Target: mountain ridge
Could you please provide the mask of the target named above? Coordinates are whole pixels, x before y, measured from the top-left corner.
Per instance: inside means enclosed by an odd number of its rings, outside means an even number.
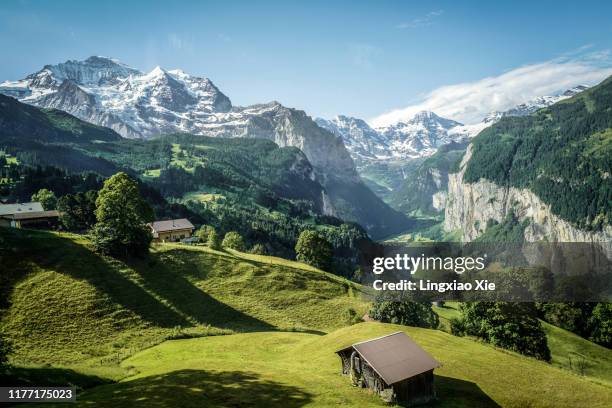
[[[6,81],[0,84],[0,92],[36,106],[62,110],[88,122],[111,128],[124,137],[135,138],[148,138],[167,133],[186,133],[215,137],[241,137],[270,139],[281,147],[292,146],[301,149],[314,167],[316,179],[328,190],[334,215],[360,223],[376,236],[385,235],[408,225],[410,221],[389,207],[363,184],[356,170],[352,159],[341,139],[319,126],[303,111],[285,107],[277,102],[241,107],[233,106],[230,100],[209,79],[189,75],[180,70],[167,71],[157,67],[148,73],[143,73],[112,59],[103,57],[91,57],[83,61],[70,61],[54,65],[49,65],[19,81]],[[363,207],[366,201],[370,207]]]

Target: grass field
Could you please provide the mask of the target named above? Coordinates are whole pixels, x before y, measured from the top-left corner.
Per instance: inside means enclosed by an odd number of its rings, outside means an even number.
[[[362,297],[363,287],[303,264],[279,258],[175,244],[155,245],[149,260],[120,261],[94,254],[84,236],[0,228],[0,260],[3,268],[0,283],[2,317],[0,328],[16,344],[12,362],[17,367],[0,376],[1,383],[58,385],[73,384],[87,391],[79,391],[79,405],[168,407],[305,406],[385,406],[376,396],[351,386],[349,380],[339,374],[340,364],[334,351],[353,342],[403,330],[444,365],[435,373],[440,407],[610,407],[612,400],[612,352],[556,327],[545,324],[554,361],[550,365],[470,339],[448,335],[448,319],[458,314],[457,303],[434,309],[441,317],[443,331],[366,322],[348,327],[351,309],[361,316],[369,307]],[[569,370],[567,356],[583,355],[588,364],[584,376]]]
[[[547,338],[552,357],[551,364],[555,366],[563,368],[576,374],[590,378],[591,380],[612,386],[612,351],[587,340],[575,334],[561,328],[542,322]],[[434,307],[434,311],[439,315],[440,319],[441,329],[447,332],[450,332],[449,320],[454,317],[460,317],[459,306],[458,302],[446,302],[444,307]],[[583,358],[585,366],[583,371],[579,370],[576,363]],[[570,368],[570,358],[573,362]]]
[[[455,337],[441,331],[374,323],[362,323],[335,331],[325,336],[303,333],[266,332],[170,341],[144,351],[124,361],[122,367],[139,373],[119,383],[101,386],[81,394],[79,398],[83,405],[105,401],[116,407],[130,407],[137,401],[149,407],[252,406],[256,407],[343,406],[373,407],[386,405],[377,397],[366,390],[351,387],[349,379],[340,375],[340,361],[333,351],[357,341],[403,330],[444,365],[436,371],[436,383],[439,400],[438,407],[608,407],[612,396],[611,389],[542,362],[507,352],[464,338]]]

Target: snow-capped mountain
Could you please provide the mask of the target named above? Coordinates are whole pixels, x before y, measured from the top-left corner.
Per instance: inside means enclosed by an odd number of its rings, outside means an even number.
[[[562,100],[567,99],[587,89],[589,86],[579,85],[556,95],[543,96],[537,97],[503,112],[495,111],[490,112],[481,122],[475,124],[459,126],[451,131],[453,133],[459,133],[471,137],[475,136],[481,131],[497,122],[503,117],[516,116],[525,116],[533,113],[540,109],[550,106]]]
[[[409,120],[396,123],[388,126],[377,128],[376,131],[389,141],[390,149],[394,157],[399,158],[413,158],[430,156],[441,146],[448,143],[461,141],[465,136],[451,130],[463,124],[449,119],[443,118],[430,111],[421,111],[416,114]]]
[[[361,223],[367,230],[388,233],[388,229],[398,223],[398,214],[394,212],[362,184],[352,159],[341,138],[318,126],[305,112],[285,107],[278,102],[242,107],[233,106],[230,100],[207,78],[190,75],[180,70],[167,70],[157,67],[147,74],[113,59],[104,57],[91,57],[83,61],[72,61],[44,66],[41,70],[18,81],[6,81],[0,84],[0,92],[32,105],[65,111],[83,120],[112,129],[124,137],[147,138],[166,133],[182,132],[213,137],[254,137],[271,139],[280,146],[293,146],[302,150],[314,168],[315,177],[326,189],[327,198],[331,203],[328,213]]]
[[[538,97],[503,112],[494,111],[489,114],[479,123],[465,125],[450,119],[443,118],[430,111],[421,111],[408,120],[381,127],[373,128],[363,120],[357,118],[340,115],[330,120],[320,118],[316,119],[317,124],[342,138],[345,145],[359,168],[368,164],[379,161],[399,161],[430,156],[436,152],[440,146],[451,143],[462,143],[498,121],[503,117],[510,116],[524,116],[560,101],[571,97],[587,89],[583,84],[556,95]]]
[[[418,113],[408,121],[399,122],[389,126],[374,129],[361,119],[341,115],[329,120],[319,118],[315,120],[318,125],[327,129],[341,137],[358,166],[374,161],[383,160],[402,160],[430,156],[442,145],[454,142],[461,142],[467,135],[457,129],[464,125],[458,122],[440,117],[433,112],[423,111]]]
[[[387,139],[369,126],[364,120],[356,118],[340,115],[331,120],[316,117],[315,122],[321,127],[328,130],[343,139],[345,145],[355,160],[356,156],[363,159],[381,159],[388,158],[391,154],[389,148],[389,144]]]
[[[15,97],[23,102],[42,107],[60,109],[87,121],[113,129],[125,137],[149,137],[164,133],[185,132],[210,136],[233,137],[259,137],[272,139],[281,146],[295,146],[303,150],[311,162],[321,173],[330,171],[345,178],[357,179],[351,159],[339,140],[316,126],[304,112],[287,108],[276,102],[245,107],[233,107],[229,98],[220,91],[209,79],[189,75],[180,70],[167,70],[157,67],[147,74],[129,67],[114,59],[103,57],[91,57],[83,61],[69,61],[55,65],[49,65],[19,81],[6,81],[0,85],[0,92]],[[307,138],[304,133],[304,129],[308,129]]]
[[[43,107],[60,109],[87,121],[111,128],[125,137],[149,137],[157,134],[181,131],[186,132],[195,132],[206,123],[219,121],[213,114],[227,112],[232,108],[230,100],[214,86],[209,79],[190,76],[179,70],[167,71],[157,67],[147,74],[127,66],[114,59],[102,57],[91,57],[83,61],[69,61],[55,65],[47,65],[37,72],[19,81],[8,81],[0,84],[0,92],[13,96],[23,102]]]

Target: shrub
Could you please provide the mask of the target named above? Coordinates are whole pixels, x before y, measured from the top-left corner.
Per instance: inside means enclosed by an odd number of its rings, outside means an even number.
[[[261,243],[257,243],[251,248],[249,252],[252,254],[262,255],[266,255],[267,253],[266,247],[262,244]]]
[[[353,308],[350,308],[346,310],[345,315],[346,322],[350,325],[356,324],[362,322],[363,322],[363,320]]]
[[[376,298],[370,311],[369,316],[376,320],[387,323],[428,328],[437,328],[439,325],[439,317],[433,310],[430,302],[417,302],[412,300],[404,293],[398,294],[386,292],[381,292]]]
[[[221,241],[219,236],[215,229],[214,228],[209,232],[207,240],[207,244],[211,249],[220,250],[222,245],[221,246]]]

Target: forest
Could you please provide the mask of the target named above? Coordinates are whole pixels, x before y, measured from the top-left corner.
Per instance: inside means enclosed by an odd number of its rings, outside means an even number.
[[[611,225],[612,217],[612,117],[612,77],[600,84],[572,98],[543,109],[533,115],[521,117],[507,117],[480,133],[473,141],[473,152],[464,176],[465,182],[476,182],[483,177],[500,185],[529,189],[550,205],[553,213],[571,222],[579,228],[589,230],[600,230],[605,226]]]

